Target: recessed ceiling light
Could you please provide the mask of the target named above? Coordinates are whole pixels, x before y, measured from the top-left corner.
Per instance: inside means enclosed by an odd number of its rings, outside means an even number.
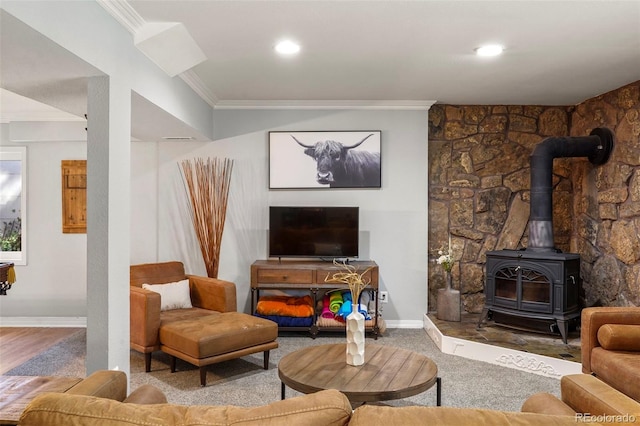
[[[285,40],[280,42],[275,46],[275,50],[280,54],[285,55],[292,55],[297,54],[300,50],[300,45],[290,40]]]
[[[503,51],[504,49],[502,46],[498,45],[485,45],[475,49],[477,55],[480,56],[496,56],[500,55]]]

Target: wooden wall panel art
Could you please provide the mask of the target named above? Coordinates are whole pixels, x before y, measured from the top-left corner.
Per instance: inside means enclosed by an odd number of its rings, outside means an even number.
[[[63,233],[86,233],[86,160],[62,160],[61,164],[62,174],[62,229]]]

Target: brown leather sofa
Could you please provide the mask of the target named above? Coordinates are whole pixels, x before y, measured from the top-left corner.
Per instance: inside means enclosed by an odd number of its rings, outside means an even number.
[[[162,393],[151,386],[140,387],[125,399],[126,381],[122,372],[102,371],[93,374],[66,393],[49,393],[38,396],[26,407],[19,422],[19,426],[127,426],[136,425],[155,426],[178,425],[184,426],[229,425],[257,426],[270,425],[338,426],[445,425],[485,425],[552,426],[557,425],[576,426],[575,416],[564,416],[465,408],[405,406],[399,407],[364,405],[353,410],[345,395],[336,390],[328,390],[275,402],[258,407],[212,406],[186,406],[164,403]],[[87,390],[87,395],[77,391],[83,388]],[[606,424],[597,422],[588,422],[595,425]],[[94,389],[102,389],[97,394]]]
[[[206,366],[211,364],[245,356],[253,353],[264,352],[264,368],[267,369],[269,364],[269,351],[278,347],[277,338],[278,328],[276,323],[268,320],[237,312],[236,291],[235,284],[224,280],[185,274],[184,265],[180,262],[167,262],[142,264],[130,266],[130,344],[131,348],[145,355],[145,369],[148,373],[151,369],[151,356],[154,351],[161,350],[171,356],[171,372],[176,370],[176,357],[199,367],[202,387],[206,384]],[[151,285],[177,283],[188,279],[188,289],[191,308],[162,309],[160,293],[144,288],[145,284]]]
[[[563,376],[560,382],[561,400],[549,394],[541,393],[533,395],[523,404],[522,411],[553,414],[567,414],[576,413],[583,416],[630,416],[640,423],[640,307],[599,307],[583,309],[581,319],[581,352],[583,374],[578,374]]]
[[[163,392],[151,385],[146,384],[139,387],[127,396],[127,378],[125,373],[120,371],[106,370],[100,370],[93,373],[66,391],[65,393],[69,395],[81,395],[102,398],[106,398],[127,403],[142,404],[154,404],[167,403],[167,400]]]

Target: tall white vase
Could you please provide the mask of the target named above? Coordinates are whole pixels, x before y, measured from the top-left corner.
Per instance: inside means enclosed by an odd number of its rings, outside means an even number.
[[[355,366],[364,365],[365,337],[365,318],[360,312],[354,311],[346,317],[346,327],[347,339],[346,352],[347,364]]]

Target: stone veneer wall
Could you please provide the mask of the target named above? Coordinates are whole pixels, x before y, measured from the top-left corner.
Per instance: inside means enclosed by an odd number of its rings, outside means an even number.
[[[571,177],[574,189],[573,205],[574,219],[572,234],[572,250],[581,254],[582,262],[581,271],[587,306],[597,305],[610,306],[640,306],[640,81],[603,95],[587,100],[576,107],[572,114],[570,131],[572,136],[586,134],[594,127],[608,127],[615,132],[615,148],[608,163],[598,168],[589,167],[588,161],[580,163]]]
[[[640,305],[640,81],[572,107],[544,106],[473,106],[433,105],[429,113],[429,244],[429,307],[435,309],[437,289],[445,286],[443,269],[435,263],[438,250],[450,247],[456,262],[452,272],[454,287],[461,290],[463,307],[467,312],[481,312],[483,302],[485,252],[493,250],[522,248],[528,245],[527,225],[529,216],[529,157],[535,146],[547,136],[587,136],[593,127],[608,127],[615,133],[616,146],[609,163],[600,167],[593,167],[586,158],[563,158],[554,160],[554,238],[557,249],[581,254],[585,305]]]

